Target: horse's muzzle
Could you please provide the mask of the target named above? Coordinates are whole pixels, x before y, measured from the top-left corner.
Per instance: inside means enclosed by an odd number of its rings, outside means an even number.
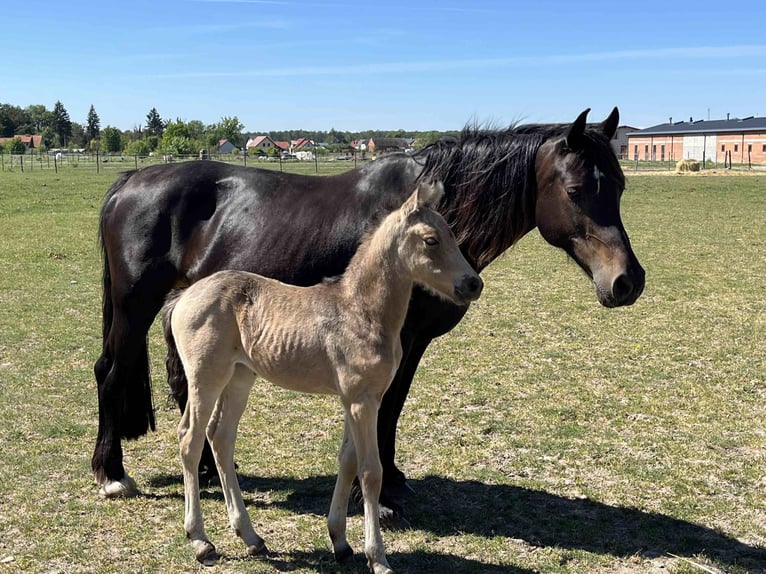
[[[464,275],[455,285],[455,295],[458,302],[465,304],[478,299],[482,292],[484,284],[481,278],[475,274],[470,275]]]

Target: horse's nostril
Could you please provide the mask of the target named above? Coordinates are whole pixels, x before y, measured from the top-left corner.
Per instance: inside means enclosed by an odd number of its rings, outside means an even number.
[[[467,283],[466,281],[467,292],[476,297],[478,297],[483,289],[483,282],[479,276],[473,276],[468,278]]]
[[[612,294],[617,302],[622,303],[629,299],[633,293],[634,289],[634,285],[630,278],[626,275],[622,274],[615,279],[612,286]]]

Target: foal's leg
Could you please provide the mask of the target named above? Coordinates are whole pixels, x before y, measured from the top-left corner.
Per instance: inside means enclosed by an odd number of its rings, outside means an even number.
[[[357,456],[357,473],[359,477],[364,501],[365,529],[365,551],[370,569],[374,574],[394,574],[386,559],[384,546],[380,529],[379,514],[379,498],[382,480],[382,467],[380,461],[377,440],[377,418],[379,402],[371,397],[363,397],[358,401],[353,403],[346,409]]]
[[[218,556],[215,548],[206,535],[201,511],[199,478],[197,470],[205,438],[205,428],[211,416],[219,392],[218,388],[212,392],[206,388],[202,393],[196,392],[197,385],[190,376],[190,387],[196,387],[194,391],[190,388],[189,401],[182,417],[179,427],[179,447],[183,469],[185,504],[185,514],[184,525],[187,536],[190,540],[198,561],[206,565],[212,565]]]
[[[212,418],[207,428],[207,437],[213,451],[225,499],[231,527],[245,543],[248,555],[257,555],[268,551],[264,541],[254,530],[244,502],[237,478],[233,455],[239,421],[246,408],[249,394],[254,382],[254,373],[238,364],[229,383],[219,398]]]
[[[345,419],[343,439],[338,456],[339,469],[328,517],[328,529],[337,562],[341,562],[353,556],[353,551],[348,543],[346,535],[347,512],[352,483],[357,471],[357,458],[353,440],[350,432],[348,415]]]

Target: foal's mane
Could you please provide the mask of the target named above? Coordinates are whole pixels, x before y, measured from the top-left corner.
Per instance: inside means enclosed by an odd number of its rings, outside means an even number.
[[[439,141],[426,147],[413,157],[424,166],[420,178],[444,181],[446,192],[439,210],[450,224],[464,253],[477,270],[481,270],[501,254],[535,226],[536,175],[535,162],[538,149],[547,140],[564,136],[569,124],[530,124],[502,129],[485,128],[474,125],[465,127],[457,139]],[[607,140],[594,130],[586,130],[585,138],[599,149]]]

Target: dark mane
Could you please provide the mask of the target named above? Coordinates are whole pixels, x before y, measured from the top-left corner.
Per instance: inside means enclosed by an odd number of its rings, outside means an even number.
[[[457,140],[442,140],[422,149],[415,157],[425,165],[420,178],[442,179],[446,192],[440,210],[450,224],[464,252],[477,269],[482,269],[534,226],[534,217],[536,186],[535,179],[535,161],[537,150],[547,137],[546,130],[534,130],[529,126],[519,128],[513,126],[503,130],[487,130],[476,127],[466,127]]]
[[[529,124],[501,129],[485,129],[475,126],[466,126],[457,139],[439,141],[426,147],[415,155],[415,159],[425,165],[420,178],[440,179],[444,182],[446,192],[440,210],[450,224],[466,255],[479,271],[501,254],[535,226],[536,175],[535,164],[537,151],[545,141],[565,136],[569,124]],[[596,130],[587,130],[584,135],[594,148],[609,149],[609,142]],[[614,154],[610,153],[611,161],[622,174]]]

